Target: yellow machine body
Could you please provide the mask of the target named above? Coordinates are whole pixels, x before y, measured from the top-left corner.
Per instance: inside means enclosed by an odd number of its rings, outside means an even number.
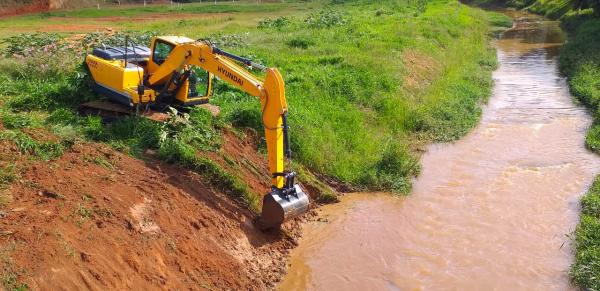
[[[151,89],[145,89],[142,96],[138,95],[137,87],[142,81],[144,74],[144,68],[139,66],[125,66],[125,60],[106,60],[93,55],[86,56],[86,63],[93,78],[97,86],[101,88],[99,91],[103,90],[108,93],[112,99],[120,99],[119,103],[124,103],[127,105],[133,106],[139,103],[147,103],[154,102],[156,97],[156,92]]]
[[[125,105],[133,106],[155,102],[158,94],[156,90],[149,88],[145,88],[142,95],[138,89],[138,85],[143,84],[143,78],[154,73],[161,66],[153,59],[153,55],[148,56],[136,57],[136,53],[134,49],[129,49],[127,53],[134,55],[133,59],[116,59],[104,58],[91,54],[87,55],[85,61],[97,86],[97,91],[113,100]],[[212,92],[212,82],[213,74],[207,73],[208,78],[206,86],[206,91],[199,95],[194,96],[190,94],[190,81],[186,80],[180,85],[180,89],[173,96],[179,105],[186,106],[191,106],[204,103],[207,103]],[[173,48],[183,43],[193,41],[185,37],[171,36],[153,37],[150,48],[153,52],[157,43],[164,43],[169,45]],[[155,85],[165,84],[170,76],[166,76],[163,80],[158,81]]]

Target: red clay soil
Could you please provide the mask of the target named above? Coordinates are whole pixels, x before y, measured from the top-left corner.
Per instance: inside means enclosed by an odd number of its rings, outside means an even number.
[[[8,188],[14,200],[0,210],[0,268],[5,279],[14,274],[18,281],[35,290],[140,290],[144,289],[195,290],[262,290],[272,288],[285,271],[287,255],[299,233],[299,221],[293,221],[287,224],[282,231],[263,233],[254,228],[252,221],[255,215],[205,184],[201,176],[184,169],[151,160],[145,161],[132,158],[101,144],[78,144],[54,162],[32,161],[21,158],[21,177]],[[255,153],[244,153],[255,146],[239,143],[233,146],[232,160],[237,163],[236,155],[251,155],[250,162],[256,162],[263,157]],[[0,157],[15,155],[16,149],[10,143],[0,142]],[[251,183],[253,190],[264,190],[268,185],[268,180]],[[228,141],[240,142],[235,136],[228,135]],[[258,171],[265,170],[263,161],[260,165]]]
[[[7,7],[0,9],[0,17],[18,15],[30,13],[34,13],[48,11],[50,6],[50,0],[35,0],[31,4],[21,5],[13,7]]]

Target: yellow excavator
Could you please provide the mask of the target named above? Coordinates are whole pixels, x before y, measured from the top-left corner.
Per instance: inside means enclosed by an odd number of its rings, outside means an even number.
[[[189,38],[176,36],[153,37],[149,48],[126,42],[124,47],[98,47],[86,56],[86,63],[94,82],[94,90],[107,98],[111,102],[94,102],[83,104],[81,110],[89,113],[91,111],[146,115],[162,111],[169,106],[183,108],[207,103],[212,93],[214,76],[260,99],[272,185],[271,192],[264,196],[262,211],[257,223],[262,230],[279,227],[285,220],[299,215],[307,211],[309,204],[309,198],[302,188],[295,183],[296,173],[285,170],[285,158],[290,158],[290,151],[287,116],[288,112],[283,78],[276,68],[267,68],[248,59],[223,51],[207,40],[194,40]],[[265,79],[254,76],[246,67],[251,67],[265,71]]]

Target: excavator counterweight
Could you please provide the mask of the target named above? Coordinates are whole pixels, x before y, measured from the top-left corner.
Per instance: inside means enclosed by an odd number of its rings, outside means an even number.
[[[285,170],[286,158],[290,158],[289,140],[287,120],[288,108],[285,96],[285,87],[282,76],[277,69],[264,67],[247,59],[223,51],[207,41],[174,36],[153,37],[150,47],[131,45],[126,41],[124,47],[106,47],[94,49],[92,53],[86,56],[86,63],[94,82],[94,89],[112,102],[126,108],[118,110],[120,114],[124,112],[147,115],[149,111],[159,112],[169,106],[178,107],[189,107],[208,102],[213,88],[212,81],[215,76],[259,99],[262,113],[262,118],[267,146],[269,168],[272,179],[272,190],[263,198],[263,209],[257,225],[262,229],[277,228],[285,221],[306,212],[310,204],[308,196],[299,184],[295,183],[296,173]],[[113,107],[91,103],[84,106],[86,112],[97,110],[106,110]],[[244,66],[249,66],[265,71],[265,79],[256,76]]]

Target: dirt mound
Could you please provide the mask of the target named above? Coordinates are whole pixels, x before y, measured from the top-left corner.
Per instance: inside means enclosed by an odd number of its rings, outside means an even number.
[[[50,9],[50,0],[35,0],[33,1],[25,1],[25,3],[18,3],[20,2],[10,3],[10,2],[6,5],[0,6],[0,17],[7,16],[17,15],[29,13],[33,13],[47,11]]]
[[[291,222],[287,231],[265,234],[255,229],[252,223],[254,214],[233,202],[230,198],[206,185],[201,176],[187,170],[157,162],[150,157],[145,161],[132,158],[101,144],[76,145],[57,160],[49,163],[30,161],[18,180],[9,187],[13,200],[0,214],[0,252],[5,276],[13,285],[20,281],[33,289],[51,290],[58,289],[91,289],[95,290],[118,289],[230,289],[257,290],[270,288],[280,278],[285,269],[285,260],[289,249],[295,246],[295,237],[298,233],[297,222]],[[251,183],[253,190],[259,190],[268,186],[268,180]],[[239,143],[232,147],[243,152],[253,145]],[[11,145],[0,148],[4,154],[15,153]],[[242,140],[229,136],[227,142],[238,142]],[[262,158],[254,151],[252,160]],[[231,158],[237,162],[236,155]]]

